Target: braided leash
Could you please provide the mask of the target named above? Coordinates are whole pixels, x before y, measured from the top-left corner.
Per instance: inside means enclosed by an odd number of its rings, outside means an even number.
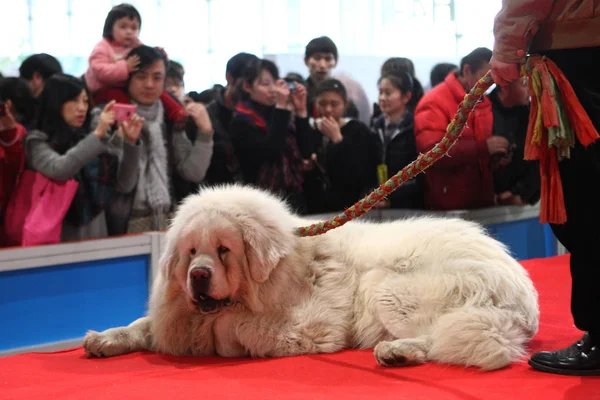
[[[376,204],[398,188],[401,184],[411,179],[432,165],[448,153],[451,148],[461,135],[467,120],[476,105],[490,86],[494,83],[489,71],[471,90],[465,97],[453,119],[448,126],[443,139],[425,154],[420,154],[417,159],[405,167],[368,195],[340,214],[327,221],[323,221],[309,226],[296,228],[295,234],[302,237],[321,235],[367,213]]]

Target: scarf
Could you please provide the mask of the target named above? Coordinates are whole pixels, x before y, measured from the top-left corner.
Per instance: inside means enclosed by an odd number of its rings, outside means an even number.
[[[301,193],[303,189],[303,173],[301,169],[302,159],[296,140],[293,134],[295,131],[294,123],[290,121],[289,128],[289,132],[286,139],[286,144],[279,161],[272,163],[265,163],[259,168],[257,182],[257,186],[267,189],[274,193],[282,195],[293,193]],[[252,102],[241,102],[236,106],[235,113],[236,117],[256,126],[257,126],[267,135],[269,135],[269,124],[265,119],[258,111]]]
[[[91,160],[79,171],[75,174],[74,178],[79,184],[74,198],[65,218],[68,223],[75,226],[84,226],[91,222],[94,218],[107,208],[111,201],[117,177],[118,165],[118,157],[107,153],[104,153]],[[90,134],[90,133],[83,129],[74,129],[70,137],[73,139],[67,149],[71,148]],[[66,151],[58,153],[64,154]]]
[[[165,129],[163,107],[161,101],[157,100],[150,107],[138,104],[136,113],[145,119],[140,138],[144,144],[140,157],[140,173],[137,188],[134,196],[133,211],[150,211],[154,214],[161,213],[166,213],[170,210],[172,203],[169,189],[170,185],[167,146],[163,133]]]

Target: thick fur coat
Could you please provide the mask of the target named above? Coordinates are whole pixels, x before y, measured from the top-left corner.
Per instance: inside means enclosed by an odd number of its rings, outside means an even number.
[[[293,235],[294,228],[311,223],[294,215],[281,200],[262,191],[241,186],[227,186],[203,191],[187,198],[179,208],[168,232],[160,272],[153,285],[147,316],[134,321],[131,325],[99,332],[89,331],[84,340],[84,349],[92,356],[114,356],[134,351],[147,350],[176,355],[204,355],[274,357],[333,352],[348,348],[373,348],[377,361],[384,366],[400,366],[431,361],[478,367],[489,370],[503,367],[525,355],[527,342],[537,333],[539,318],[537,292],[523,267],[510,256],[504,246],[486,234],[480,225],[459,219],[419,218],[380,224],[353,222],[318,237],[302,238]]]

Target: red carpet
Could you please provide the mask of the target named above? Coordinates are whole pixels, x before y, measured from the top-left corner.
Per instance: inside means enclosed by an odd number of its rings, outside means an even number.
[[[348,351],[336,354],[265,360],[236,360],[217,358],[180,358],[140,353],[109,359],[86,359],[81,348],[68,351],[50,354],[34,353],[0,359],[0,399],[144,399],[250,399],[428,399],[461,400],[490,399],[516,400],[559,399],[584,400],[600,399],[600,377],[579,378],[550,375],[532,371],[527,364],[517,364],[500,371],[485,373],[472,369],[432,364],[402,369],[385,369],[377,365],[370,351]],[[542,316],[540,332],[530,346],[532,351],[559,348],[570,344],[581,335],[573,326],[569,310],[570,279],[568,272],[568,257],[559,257],[524,262],[539,290]]]

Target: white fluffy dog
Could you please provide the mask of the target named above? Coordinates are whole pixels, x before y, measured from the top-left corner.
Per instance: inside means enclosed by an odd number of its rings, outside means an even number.
[[[536,291],[526,271],[507,252],[504,246],[484,233],[479,225],[459,219],[419,218],[381,224],[353,222],[320,236],[305,239],[294,235],[294,228],[311,222],[295,216],[281,200],[262,191],[241,186],[228,186],[203,191],[186,199],[179,208],[168,232],[166,248],[161,260],[161,270],[153,285],[148,314],[128,326],[88,333],[83,341],[86,352],[94,356],[113,356],[135,351],[148,350],[175,355],[203,355],[273,357],[335,352],[345,348],[373,348],[377,361],[383,366],[401,366],[431,361],[478,367],[488,370],[501,368],[525,355],[525,344],[537,333],[539,315]]]

